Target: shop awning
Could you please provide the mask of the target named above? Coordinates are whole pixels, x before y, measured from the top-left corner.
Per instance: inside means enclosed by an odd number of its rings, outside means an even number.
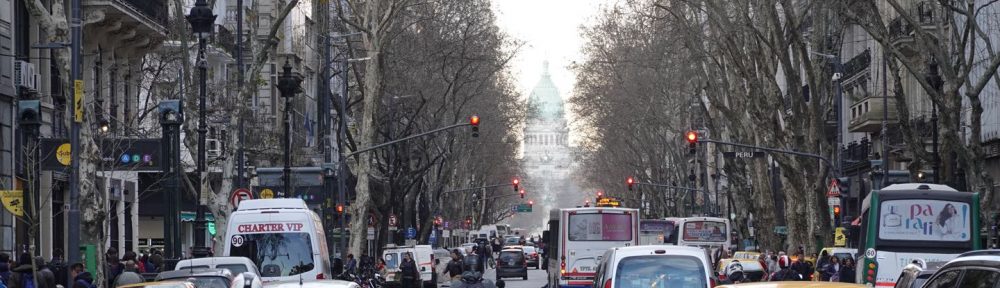
[[[196,218],[196,212],[188,211],[182,211],[180,217],[181,215],[180,220],[183,222],[193,222]],[[211,213],[206,211],[205,214],[206,221],[215,221],[214,215]]]

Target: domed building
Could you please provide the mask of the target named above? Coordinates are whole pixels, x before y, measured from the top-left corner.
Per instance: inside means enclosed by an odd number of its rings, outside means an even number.
[[[560,203],[576,197],[563,197],[561,196],[579,194],[579,189],[572,179],[575,164],[573,154],[573,150],[569,145],[567,121],[565,117],[564,101],[552,80],[548,70],[548,62],[543,62],[543,72],[541,78],[531,92],[528,103],[530,109],[524,134],[522,167],[526,174],[525,181],[526,191],[530,198],[541,205],[535,204],[532,222],[541,224],[537,219],[547,217],[549,209],[554,208],[576,206],[569,203]]]

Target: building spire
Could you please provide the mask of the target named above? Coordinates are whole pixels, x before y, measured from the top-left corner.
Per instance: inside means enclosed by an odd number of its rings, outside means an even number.
[[[549,71],[549,64],[548,60],[543,60],[543,67],[542,76],[550,76]]]

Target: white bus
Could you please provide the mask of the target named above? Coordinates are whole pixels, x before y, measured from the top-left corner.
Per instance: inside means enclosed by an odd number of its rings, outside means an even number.
[[[249,258],[259,269],[262,281],[267,282],[306,279],[331,279],[332,275],[325,234],[319,217],[300,199],[262,199],[241,201],[237,210],[229,218],[224,256],[236,256]]]
[[[639,241],[639,245],[660,245],[668,243],[668,239],[676,239],[673,233],[676,233],[676,221],[672,220],[658,219],[640,219]]]
[[[498,237],[502,238],[512,233],[511,230],[511,225],[507,224],[497,224]]]
[[[682,246],[686,246],[701,247],[709,251],[713,261],[717,260],[718,253],[722,250],[729,251],[731,246],[731,239],[730,235],[731,227],[728,219],[713,217],[688,217],[684,218],[666,218],[666,220],[671,221],[675,223],[674,232],[670,234],[666,241],[667,243]]]
[[[639,209],[623,208],[589,207],[583,208],[553,209],[550,213],[548,228],[550,232],[547,241],[549,285],[548,287],[590,287],[593,283],[597,266],[601,257],[608,249],[616,247],[634,246],[639,244]]]

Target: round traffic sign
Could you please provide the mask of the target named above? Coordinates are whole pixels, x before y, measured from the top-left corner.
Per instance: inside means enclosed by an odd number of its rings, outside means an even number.
[[[870,259],[874,259],[876,256],[876,250],[872,248],[868,248],[865,252],[865,257]]]
[[[398,221],[397,216],[393,214],[389,216],[389,218],[388,223],[390,227],[397,227]]]
[[[230,204],[234,207],[238,207],[239,203],[243,200],[249,200],[254,198],[250,190],[246,188],[238,188],[233,191],[230,200]]]
[[[270,189],[266,188],[261,190],[260,195],[261,199],[270,199],[274,198],[274,191]]]

